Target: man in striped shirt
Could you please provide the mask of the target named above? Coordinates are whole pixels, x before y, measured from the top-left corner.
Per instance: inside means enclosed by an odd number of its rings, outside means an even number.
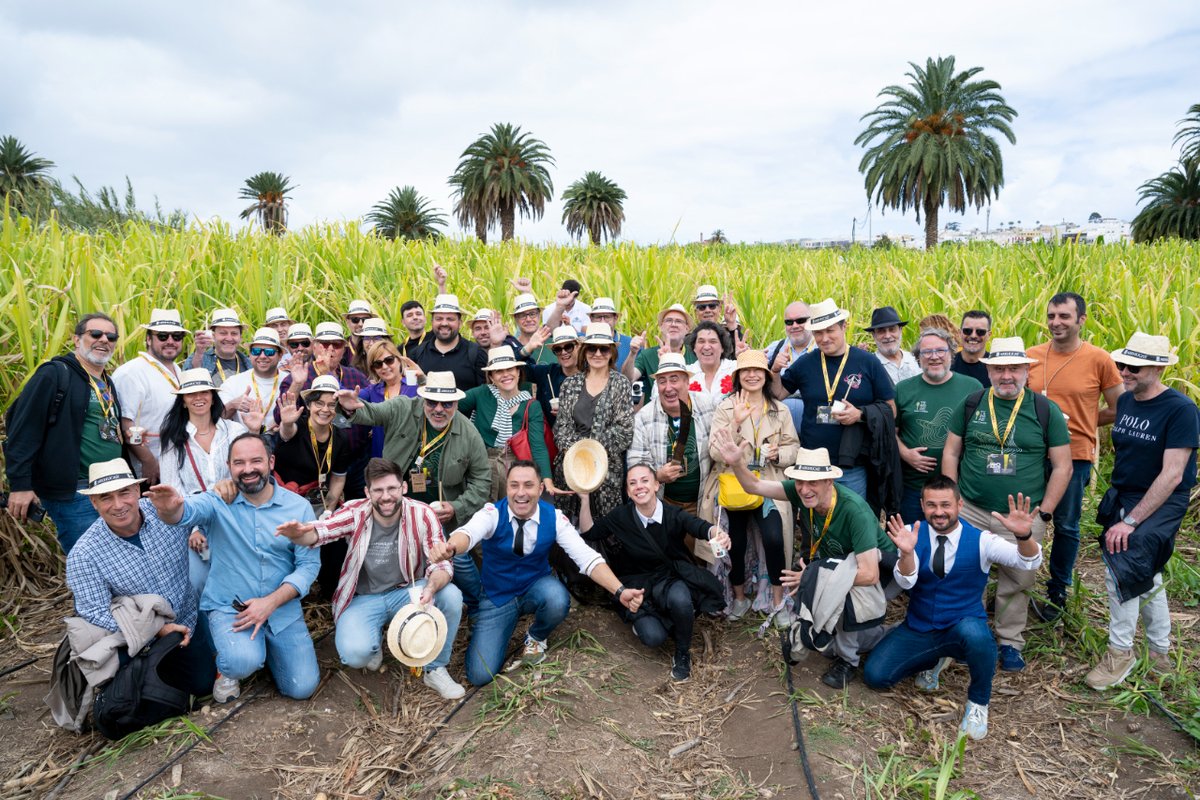
[[[449,561],[435,561],[428,556],[433,546],[445,542],[441,526],[431,506],[403,497],[404,472],[394,462],[381,458],[370,459],[365,472],[367,498],[349,502],[331,516],[318,522],[285,522],[275,531],[299,545],[313,547],[348,538],[348,549],[333,599],[336,649],[345,666],[377,670],[383,662],[382,629],[400,609],[413,601],[412,589],[419,590],[420,605],[434,604],[447,619],[446,643],[438,655],[424,670],[423,681],[445,699],[458,699],[466,692],[446,671],[462,611],[462,593],[451,582],[453,567]]]

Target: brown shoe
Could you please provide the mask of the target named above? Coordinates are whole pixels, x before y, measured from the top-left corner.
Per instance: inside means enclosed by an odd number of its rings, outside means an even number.
[[[1103,690],[1119,684],[1125,680],[1133,669],[1137,660],[1132,650],[1122,651],[1109,647],[1098,665],[1086,675],[1085,682],[1092,688],[1096,690]]]
[[[1168,674],[1172,672],[1174,667],[1171,657],[1169,653],[1160,653],[1150,648],[1149,655],[1150,670],[1158,674]]]

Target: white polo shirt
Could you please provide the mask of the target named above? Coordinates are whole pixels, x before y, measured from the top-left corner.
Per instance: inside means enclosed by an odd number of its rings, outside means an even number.
[[[250,389],[250,397],[264,407],[264,427],[269,430],[275,427],[273,412],[278,400],[278,392],[284,376],[278,370],[273,377],[262,378],[252,369],[230,376],[219,388],[219,396],[225,405],[238,401]],[[237,416],[238,421],[244,423],[239,412]]]
[[[174,404],[176,396],[172,393],[179,385],[179,371],[175,364],[165,365],[146,352],[140,352],[138,356],[124,363],[113,372],[112,379],[121,404],[123,418],[145,429],[144,440],[156,459],[161,455],[159,432],[167,414]]]

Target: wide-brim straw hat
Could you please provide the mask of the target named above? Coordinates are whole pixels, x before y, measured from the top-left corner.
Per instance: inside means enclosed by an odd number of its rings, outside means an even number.
[[[483,370],[485,372],[496,371],[513,368],[519,368],[524,366],[525,362],[517,359],[511,347],[507,345],[503,345],[489,349],[487,363]]]
[[[196,368],[183,371],[180,375],[178,389],[173,389],[172,393],[176,395],[182,395],[199,392],[216,390],[212,377],[208,370],[203,368]]]
[[[311,339],[315,337],[310,326],[306,323],[299,322],[291,325],[287,332],[286,339],[288,340],[304,338]]]
[[[471,325],[477,322],[486,322],[490,323],[492,319],[493,311],[487,308],[480,308],[470,320]]]
[[[577,330],[572,325],[561,325],[553,331],[548,345],[552,347],[572,342],[577,343],[580,337]]]
[[[444,371],[440,372],[431,372],[427,374],[425,385],[417,389],[417,393],[420,397],[431,400],[447,402],[460,400],[466,397],[465,393],[457,388],[453,372]]]
[[[278,333],[274,328],[264,327],[256,330],[249,344],[250,346],[259,345],[267,345],[278,349],[282,346],[279,340]]]
[[[599,314],[610,314],[617,315],[618,311],[614,300],[609,297],[599,297],[594,299],[589,311],[589,316],[593,316]]]
[[[617,346],[612,334],[612,329],[607,323],[589,323],[585,328],[581,343],[585,346],[600,346],[612,347]]]
[[[364,338],[373,337],[389,337],[390,333],[384,320],[377,317],[372,317],[364,321],[359,335]]]
[[[108,461],[98,462],[89,465],[89,473],[88,488],[77,490],[81,494],[91,496],[105,494],[116,491],[129,486],[141,483],[143,479],[136,477],[127,462],[121,458],[117,458]]]
[[[980,360],[984,364],[996,366],[1011,365],[1025,365],[1039,363],[1038,360],[1028,356],[1023,341],[1020,337],[1010,337],[1006,338],[994,338],[990,341],[989,350]]]
[[[692,303],[713,302],[720,302],[720,297],[717,288],[712,285],[700,285],[697,289]]]
[[[841,478],[844,472],[838,467],[831,464],[827,448],[806,449],[801,447],[797,454],[795,465],[784,468],[784,474],[789,478],[802,481],[812,481]]]
[[[607,453],[599,441],[589,438],[578,441],[568,449],[563,458],[563,471],[566,483],[574,492],[589,493],[594,491],[603,483],[608,473],[608,460]]]
[[[332,322],[323,322],[318,324],[316,330],[314,338],[319,341],[346,341],[346,336],[343,328],[340,323]]]
[[[691,374],[687,367],[684,356],[677,353],[667,353],[659,355],[659,366],[657,370],[651,374],[651,377],[656,378],[660,375],[671,373],[678,373]]]
[[[1137,366],[1169,366],[1178,363],[1179,357],[1173,350],[1168,337],[1151,335],[1138,331],[1132,335],[1127,345],[1111,352],[1113,360],[1119,363]]]
[[[512,313],[513,316],[533,310],[541,311],[541,307],[538,303],[534,295],[527,293],[522,293],[515,298]]]
[[[264,324],[270,325],[282,322],[286,322],[290,325],[293,321],[284,307],[274,307],[267,310],[265,317]]]
[[[387,642],[389,650],[398,661],[410,667],[423,667],[435,660],[443,648],[448,634],[448,625],[443,613],[433,604],[423,607],[412,602],[399,610],[388,625]]]
[[[337,378],[332,375],[322,375],[315,378],[312,382],[309,388],[300,392],[301,398],[307,401],[310,396],[320,393],[336,393],[342,388]]]
[[[661,326],[664,318],[669,313],[679,313],[684,317],[686,326],[690,329],[693,325],[691,315],[682,304],[676,303],[659,312],[656,318],[658,324]]]
[[[375,315],[369,303],[365,300],[359,299],[355,299],[350,302],[348,310],[344,315],[345,318],[364,315],[370,317]]]
[[[214,311],[210,317],[209,328],[222,327],[234,327],[243,328],[245,327],[236,311],[229,308],[221,308]]]
[[[440,294],[436,296],[433,306],[430,313],[455,313],[460,315],[464,314],[457,295],[453,294]]]
[[[156,308],[152,310],[149,322],[141,326],[145,330],[153,332],[176,332],[189,333],[187,329],[182,326],[180,314],[177,310]]]
[[[822,330],[840,322],[845,322],[850,318],[847,311],[840,308],[834,300],[828,298],[810,307],[810,317],[807,326],[810,331]]]

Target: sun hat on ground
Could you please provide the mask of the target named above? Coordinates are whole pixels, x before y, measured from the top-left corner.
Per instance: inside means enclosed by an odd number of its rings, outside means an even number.
[[[444,647],[448,631],[448,624],[442,612],[433,604],[424,607],[411,602],[396,613],[388,626],[387,639],[388,648],[394,657],[403,664],[412,667],[424,667],[435,659]]]
[[[203,368],[196,368],[183,371],[179,379],[180,384],[178,389],[171,390],[173,394],[181,395],[205,391],[215,391],[216,387],[208,370]]]
[[[288,329],[286,339],[288,340],[305,338],[310,339],[314,338],[313,332],[311,328],[307,323],[299,322],[291,325]]]
[[[439,294],[436,297],[430,313],[455,313],[460,315],[464,314],[456,294]]]
[[[616,345],[612,335],[612,329],[607,323],[590,323],[586,326],[582,340],[582,344],[586,346],[606,346],[611,347]]]
[[[132,485],[141,483],[143,479],[137,478],[133,473],[127,462],[122,457],[106,461],[89,464],[88,488],[77,490],[80,494],[92,496],[110,493]]]
[[[348,310],[344,315],[345,318],[356,316],[362,316],[373,317],[374,313],[370,305],[366,300],[360,299],[355,299],[350,302]]]
[[[441,372],[431,372],[426,375],[426,384],[417,390],[418,395],[426,399],[445,402],[461,400],[467,395],[457,388],[453,372],[443,371]]]
[[[578,441],[568,449],[563,458],[563,470],[566,483],[574,492],[589,493],[595,491],[603,482],[608,472],[608,454],[598,440],[588,438]]]
[[[651,377],[656,378],[660,375],[677,372],[679,373],[690,374],[683,355],[676,353],[659,354],[659,366],[657,370],[651,374]]]
[[[512,314],[514,316],[530,311],[540,311],[541,309],[534,295],[527,293],[521,293],[515,299]]]
[[[1178,356],[1171,347],[1169,338],[1165,336],[1152,336],[1139,331],[1133,334],[1124,348],[1120,348],[1111,352],[1113,360],[1119,363],[1137,366],[1168,366],[1178,363]]]
[[[232,327],[245,328],[236,311],[229,308],[220,308],[213,312],[210,319],[209,328],[222,327]]]
[[[390,333],[384,320],[377,317],[371,317],[364,321],[361,329],[360,336],[364,338],[377,337],[389,337]]]
[[[657,316],[657,323],[661,326],[664,318],[669,313],[679,313],[684,317],[686,326],[690,329],[693,323],[690,315],[685,307],[679,303],[675,303],[659,312]]]
[[[598,314],[610,314],[617,315],[618,311],[614,300],[609,297],[597,297],[593,302],[589,311],[589,316],[594,316]]]
[[[141,326],[145,330],[153,332],[179,332],[188,333],[187,329],[182,326],[180,314],[177,310],[152,308],[149,322]]]
[[[489,349],[488,354],[488,358],[486,366],[482,368],[485,372],[502,370],[506,369],[523,367],[525,362],[518,360],[515,356],[511,347],[507,345],[503,345]]]
[[[333,322],[322,322],[317,325],[315,337],[316,341],[345,341],[346,338],[343,327],[339,323]]]
[[[269,325],[284,322],[293,323],[286,309],[282,307],[274,307],[267,310],[265,318],[264,324]]]
[[[307,402],[310,396],[321,393],[336,393],[342,388],[337,378],[333,375],[322,375],[315,378],[312,382],[309,389],[304,390],[300,392],[301,397]]]
[[[1009,337],[1007,338],[993,338],[990,342],[990,348],[980,361],[985,364],[996,366],[1030,364],[1040,363],[1036,359],[1028,357],[1021,337]]]
[[[843,322],[849,319],[848,311],[840,308],[832,299],[826,299],[810,307],[810,318],[807,326],[810,331],[822,330],[839,322]]]
[[[831,465],[828,450],[824,448],[808,449],[800,448],[797,454],[795,465],[784,468],[784,474],[789,478],[802,481],[814,481],[828,479],[836,479],[843,476],[843,472],[839,467]]]
[[[256,330],[249,344],[250,346],[257,345],[267,345],[278,349],[281,346],[277,332],[274,328],[264,327]]]

